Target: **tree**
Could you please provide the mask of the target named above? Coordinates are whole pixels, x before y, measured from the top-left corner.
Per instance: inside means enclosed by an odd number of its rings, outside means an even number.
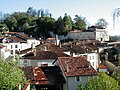
[[[108,22],[106,22],[106,20],[102,18],[98,20],[96,24],[96,26],[99,26],[103,28],[107,28],[108,24]]]
[[[113,26],[114,28],[116,19],[120,19],[118,18],[120,15],[120,8],[116,8],[113,12]]]
[[[116,67],[116,68],[113,73],[112,75],[114,79],[115,78],[118,82],[120,86],[120,66]]]
[[[67,32],[69,32],[65,30],[64,26],[64,22],[61,16],[60,16],[56,22],[55,24],[56,28],[54,31],[55,34],[62,35],[66,35]]]
[[[16,66],[16,63],[11,62],[13,61],[5,61],[1,59],[0,62],[0,90],[18,90],[18,85],[21,84],[25,84],[26,82],[26,78],[25,80],[24,74],[22,70],[17,67],[19,66]]]
[[[74,21],[75,19],[75,24],[74,29],[79,29],[86,30],[86,26],[87,26],[85,17],[80,17],[82,16],[75,15]]]
[[[17,21],[15,17],[13,16],[9,17],[7,17],[4,21],[7,26],[9,29],[9,31],[14,31],[17,26]]]
[[[69,15],[68,17],[66,12],[63,18],[64,23],[64,27],[67,31],[72,29],[72,24],[70,18],[70,17]]]
[[[41,37],[48,38],[50,36],[49,31],[53,31],[55,27],[55,19],[50,17],[40,17],[36,22],[37,26],[36,29],[37,27],[36,31],[36,35],[38,38]]]
[[[96,77],[92,78],[89,79],[85,85],[80,84],[79,86],[78,84],[77,90],[119,90],[120,88],[120,86],[119,86],[117,81],[113,78],[109,76],[103,72],[99,73],[100,74]]]

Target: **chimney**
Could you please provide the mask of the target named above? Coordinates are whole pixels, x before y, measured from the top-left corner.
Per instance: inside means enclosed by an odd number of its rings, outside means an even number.
[[[45,45],[44,47],[44,51],[47,51],[47,47]]]
[[[91,64],[88,60],[88,68],[91,68]]]
[[[61,49],[61,41],[59,44],[59,45]]]
[[[71,42],[70,47],[72,48],[73,47]]]
[[[35,57],[36,55],[36,49],[35,47],[33,51],[34,55]]]
[[[105,60],[108,60],[108,52],[106,52],[105,55]]]
[[[56,33],[55,38],[56,42],[55,40],[56,44],[57,46],[58,44],[58,35]]]
[[[69,72],[69,61],[67,61],[66,64],[66,71]]]

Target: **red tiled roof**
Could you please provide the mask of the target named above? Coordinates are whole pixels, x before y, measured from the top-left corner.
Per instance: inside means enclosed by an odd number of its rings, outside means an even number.
[[[105,64],[100,63],[99,65],[99,69],[108,69],[107,66],[103,65]]]
[[[55,40],[55,38],[47,38],[47,40]]]
[[[86,59],[86,57],[81,56],[79,57],[59,57],[58,60],[65,74],[65,75],[69,77],[69,76],[73,76],[88,75],[96,75],[97,73],[97,72],[89,63]],[[69,69],[69,71],[66,70]]]
[[[12,34],[17,34],[23,37],[24,38],[28,39],[32,39],[32,37],[30,37],[26,34],[18,32],[5,32],[5,34],[14,35]]]
[[[1,45],[0,44],[0,48],[3,48],[7,46]]]
[[[5,32],[5,34],[14,34],[19,32]]]
[[[27,48],[29,49],[22,50],[19,52],[18,50],[17,54],[26,54],[32,52],[32,48]]]
[[[76,30],[76,29],[72,31],[69,32],[71,32],[78,33],[83,31],[81,30]]]
[[[14,40],[18,42],[20,42],[23,43],[21,42],[26,43],[26,41],[19,38],[15,36],[11,36],[7,38],[13,40]],[[12,41],[11,40],[11,42],[12,42]]]
[[[31,85],[32,84],[41,85],[53,85],[63,83],[65,83],[65,80],[62,74],[61,75],[61,71],[59,67],[58,66],[48,67],[34,67],[29,66],[21,68],[23,69],[28,80],[30,80]]]
[[[33,38],[28,36],[27,34],[21,33],[16,33],[19,35],[23,37],[24,38],[29,39],[33,39]]]
[[[30,86],[30,82],[26,82],[28,83],[24,86],[25,87],[21,89],[23,90],[26,90],[28,86],[29,84]]]
[[[65,55],[65,57],[69,56],[63,53],[59,52],[45,51],[36,51],[36,56],[34,56],[34,53],[30,53],[29,55],[29,53],[24,56],[24,59],[29,59],[34,60],[38,59],[36,60],[45,59],[57,59],[59,57],[64,57]]]
[[[33,70],[35,83],[34,81],[35,84],[41,84],[39,85],[45,84],[49,84],[49,82],[47,78],[44,73],[40,67],[34,67]]]
[[[47,43],[40,45],[36,47],[38,51],[38,48],[40,50],[44,48],[46,46],[48,51],[60,52],[64,52],[66,49],[62,47],[60,48],[61,47],[50,43]]]

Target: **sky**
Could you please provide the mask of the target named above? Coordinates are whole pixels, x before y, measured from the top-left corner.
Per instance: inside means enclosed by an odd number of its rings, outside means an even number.
[[[65,13],[66,13],[72,17],[72,19],[77,15],[84,17],[86,17],[87,22],[89,22],[91,26],[98,22],[97,21],[98,19],[103,18],[109,23],[107,30],[109,35],[120,35],[120,25],[119,21],[116,22],[115,27],[114,29],[113,26],[113,17],[112,19],[113,12],[116,8],[120,8],[120,0],[0,0],[0,11],[2,11],[4,13],[11,13],[20,11],[21,12],[26,12],[29,7],[32,7],[37,10],[42,8],[43,9],[48,9],[51,14],[52,12],[52,17],[56,19],[60,16],[62,16],[63,17]]]

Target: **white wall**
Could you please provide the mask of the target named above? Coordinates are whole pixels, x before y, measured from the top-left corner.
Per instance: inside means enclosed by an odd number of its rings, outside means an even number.
[[[103,41],[109,41],[109,35],[107,35],[107,31],[106,33],[105,29],[96,29],[96,40],[97,40],[101,41],[102,38],[102,42]]]
[[[68,35],[66,37],[69,39],[77,39],[81,40],[88,39],[99,40],[100,42],[102,38],[102,41],[109,41],[109,35],[107,35],[107,32],[103,29],[96,29],[96,31],[95,32],[89,31],[77,31],[79,32],[75,31],[77,32],[71,31],[73,32],[68,32]]]
[[[43,64],[48,64],[48,66],[53,66],[53,64],[52,63],[56,60],[54,59],[42,60],[34,60],[26,59],[22,59],[20,60],[20,64],[23,68],[23,66],[41,66]]]
[[[5,58],[5,59],[9,57],[11,54],[10,55],[10,50],[5,50],[8,48],[6,47],[2,47],[4,48],[0,48],[0,57]]]
[[[84,40],[89,39],[95,39],[95,33],[93,32],[84,32],[80,31],[82,32],[69,32],[67,36],[68,39],[76,39],[83,40],[86,39]]]
[[[67,77],[67,83],[66,81],[67,90],[76,90],[78,84],[79,86],[80,82],[83,84],[85,84],[90,77],[91,76],[76,76],[79,77],[79,81],[76,80],[76,77],[72,76],[74,77]]]
[[[28,44],[26,43],[5,43],[1,44],[7,46],[7,50],[8,48],[11,52],[11,55],[15,55],[16,53],[16,51],[27,49],[29,48]]]

